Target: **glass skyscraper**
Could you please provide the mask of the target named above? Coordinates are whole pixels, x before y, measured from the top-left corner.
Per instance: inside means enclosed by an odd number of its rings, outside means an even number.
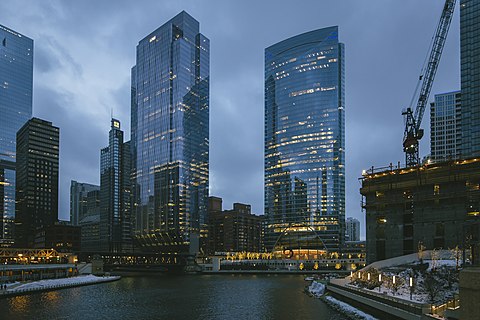
[[[460,33],[461,55],[461,69],[462,113],[461,117],[462,135],[462,158],[476,157],[480,156],[480,2],[476,0],[460,0]]]
[[[11,245],[13,241],[13,226],[15,215],[15,172],[16,150],[16,133],[32,116],[33,67],[33,40],[0,24],[0,245]]]
[[[206,220],[208,196],[209,151],[209,40],[199,32],[199,22],[183,11],[141,40],[137,46],[136,64],[132,70],[132,134],[134,197],[135,235],[136,243],[146,249],[165,252],[198,252],[199,239],[206,229]]]
[[[120,121],[116,119],[111,119],[111,129],[109,133],[109,146],[101,149],[100,162],[100,224],[99,228],[100,236],[100,241],[97,250],[104,252],[130,252],[132,247],[131,234],[131,183],[130,179],[131,167],[131,155],[130,142],[124,142],[123,132],[121,129]]]
[[[327,252],[337,251],[344,240],[345,208],[344,109],[344,45],[338,41],[338,27],[329,27],[298,35],[273,45],[265,49],[265,214],[267,219],[266,234],[266,249],[286,253],[289,257],[318,258],[317,255]]]
[[[452,92],[435,95],[435,102],[431,104],[430,110],[431,150],[431,160],[434,162],[439,162],[458,159],[460,158],[461,148],[461,138],[462,133],[461,126],[461,90]]]

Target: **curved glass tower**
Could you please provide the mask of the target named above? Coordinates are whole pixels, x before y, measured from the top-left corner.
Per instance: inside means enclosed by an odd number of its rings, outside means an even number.
[[[317,258],[324,253],[337,251],[344,239],[345,196],[344,123],[344,45],[338,42],[338,27],[329,27],[298,35],[273,45],[265,49],[265,214],[267,218],[266,241],[266,249],[281,252],[288,252],[289,257],[293,254],[300,258]]]
[[[132,136],[134,194],[135,240],[145,249],[164,252],[198,252],[198,238],[206,228],[206,219],[208,196],[209,144],[209,40],[199,32],[199,22],[183,11],[140,41],[137,46],[136,66],[132,70]]]
[[[16,145],[16,135],[19,130],[32,116],[33,72],[33,40],[7,27],[0,25],[0,246],[9,246],[13,244],[14,238],[13,234],[15,214]]]

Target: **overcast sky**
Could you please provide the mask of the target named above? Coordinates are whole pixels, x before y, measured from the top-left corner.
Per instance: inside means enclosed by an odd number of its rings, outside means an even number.
[[[224,198],[224,208],[230,208],[233,202],[250,203],[255,213],[263,214],[264,74],[264,49],[272,44],[301,33],[338,24],[340,41],[346,46],[346,213],[361,220],[364,229],[364,215],[361,211],[358,179],[363,169],[404,161],[402,149],[403,123],[401,111],[410,101],[433,34],[444,4],[444,0],[370,0],[249,1],[208,0],[94,1],[40,1],[2,0],[0,4],[0,23],[34,39],[34,116],[49,120],[61,129],[60,157],[60,218],[69,219],[69,188],[71,180],[99,184],[99,150],[107,145],[111,111],[120,121],[128,139],[130,135],[130,70],[134,63],[137,42],[184,9],[200,22],[201,32],[211,40],[210,70],[210,194]],[[459,36],[458,4],[431,95],[460,89]],[[429,113],[427,109],[423,122],[426,134],[421,144],[421,156],[429,153]]]

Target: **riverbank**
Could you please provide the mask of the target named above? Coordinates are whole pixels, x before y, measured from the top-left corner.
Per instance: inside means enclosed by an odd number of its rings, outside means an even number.
[[[48,279],[36,281],[24,282],[18,282],[7,286],[7,289],[0,290],[0,298],[28,294],[38,292],[57,290],[67,288],[90,285],[95,284],[115,281],[120,279],[120,276],[106,276],[100,277],[92,275],[88,275],[84,276],[79,276],[67,278],[52,279]]]

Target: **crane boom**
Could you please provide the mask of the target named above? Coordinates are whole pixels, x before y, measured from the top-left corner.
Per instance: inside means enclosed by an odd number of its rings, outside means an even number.
[[[421,88],[418,95],[417,103],[414,113],[412,107],[408,107],[402,114],[405,118],[405,130],[403,142],[403,149],[406,154],[406,167],[417,166],[420,162],[419,155],[419,141],[423,136],[424,131],[420,127],[435,76],[440,60],[446,39],[454,11],[456,0],[446,0],[441,17],[436,29],[427,65],[422,71],[419,79],[421,82]],[[412,101],[415,101],[415,97]]]

